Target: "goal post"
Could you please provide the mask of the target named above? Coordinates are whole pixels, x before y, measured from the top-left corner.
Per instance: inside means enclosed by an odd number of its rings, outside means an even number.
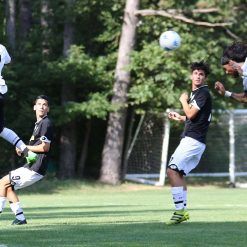
[[[141,116],[138,123],[134,134],[126,155],[127,165],[127,172],[125,176],[126,180],[148,184],[162,186],[165,182],[165,173],[168,155],[169,138],[170,130],[170,123],[168,119],[165,114],[159,115],[158,116],[153,114],[148,113]]]
[[[161,158],[161,165],[159,177],[159,182],[155,184],[158,186],[163,186],[165,185],[166,169],[168,157],[169,140],[170,136],[170,122],[166,116],[164,119],[164,127],[162,147]],[[167,111],[169,111],[168,109]]]
[[[246,156],[247,148],[247,109],[237,109],[229,111],[229,178],[230,184],[234,187],[240,187],[247,188],[247,160]]]
[[[242,187],[247,186],[247,160],[246,156],[247,148],[247,110],[243,109],[223,111],[214,111],[214,119],[209,128],[209,132],[207,136],[207,147],[197,168],[190,173],[187,177],[222,177],[229,178],[229,183],[233,186]],[[165,113],[159,116],[149,113],[138,118],[139,121],[135,124],[135,131],[133,131],[131,142],[127,150],[126,167],[126,172],[125,179],[142,183],[163,186],[165,183],[166,168],[169,157],[175,149],[179,142],[179,136],[182,129],[176,131],[174,127],[171,128],[171,124]]]

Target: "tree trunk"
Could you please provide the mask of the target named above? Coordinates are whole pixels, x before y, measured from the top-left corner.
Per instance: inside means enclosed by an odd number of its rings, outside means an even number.
[[[91,130],[91,120],[88,120],[86,123],[85,129],[85,133],[84,137],[83,142],[81,153],[80,159],[78,165],[77,173],[78,177],[83,177],[84,170],[86,158],[87,158],[88,146],[89,139]]]
[[[24,42],[30,30],[32,23],[32,14],[31,9],[30,0],[20,0],[19,3],[19,15],[20,23],[19,34],[19,38],[22,43]]]
[[[7,0],[6,2],[6,6],[5,10],[6,14],[6,31],[8,42],[8,43],[10,46],[12,53],[15,51],[15,46],[16,36],[15,38],[16,32],[16,21],[15,17],[16,13],[16,9],[15,0]]]
[[[109,117],[107,130],[105,142],[102,155],[102,166],[101,170],[100,181],[114,185],[120,183],[120,178],[123,148],[125,127],[126,117],[126,109],[125,105],[127,102],[127,96],[128,90],[130,83],[130,72],[127,68],[130,63],[130,54],[133,49],[135,43],[136,29],[138,19],[134,14],[137,9],[138,11],[139,4],[139,0],[127,0],[126,2],[124,18],[118,53],[118,57],[115,74],[115,82],[113,92],[112,104],[121,105],[118,111],[110,113]]]
[[[76,150],[76,126],[75,121],[71,121],[70,123],[64,124],[61,130],[60,145],[60,160],[59,177],[63,179],[70,178],[75,178]],[[73,42],[74,37],[73,36],[74,28],[73,24],[68,15],[64,26],[64,36],[63,55],[67,58],[69,49]],[[62,83],[61,97],[62,105],[66,105],[68,101],[71,101],[75,99],[75,93],[74,86],[66,81]],[[67,0],[68,9],[72,8],[74,0]]]
[[[49,55],[50,51],[49,50],[49,16],[50,12],[49,5],[49,1],[47,0],[42,0],[41,3],[41,16],[40,23],[41,21],[42,39],[42,53],[44,56]]]

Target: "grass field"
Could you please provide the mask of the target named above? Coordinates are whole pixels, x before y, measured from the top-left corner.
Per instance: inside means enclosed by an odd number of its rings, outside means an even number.
[[[19,193],[28,223],[22,226],[11,226],[13,216],[8,205],[0,218],[0,247],[13,247],[44,246],[48,247],[63,246],[116,246],[133,247],[138,246],[191,247],[196,246],[200,247],[209,246],[215,247],[220,246],[226,246],[242,247],[247,245],[247,191],[243,189],[232,189],[214,186],[189,186],[188,203],[191,221],[174,226],[166,226],[164,222],[170,218],[173,207],[168,186],[161,188],[132,184],[124,184],[120,186],[113,187],[75,181],[69,182],[43,181],[28,190]]]

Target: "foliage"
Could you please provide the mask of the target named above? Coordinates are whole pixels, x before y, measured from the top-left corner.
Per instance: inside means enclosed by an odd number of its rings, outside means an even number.
[[[12,63],[4,67],[3,76],[9,86],[9,91],[6,97],[6,126],[15,130],[23,139],[28,140],[35,120],[32,108],[32,103],[37,94],[48,94],[52,100],[51,105],[51,116],[56,124],[58,133],[61,125],[75,119],[79,122],[78,132],[82,131],[80,127],[85,119],[99,120],[105,128],[105,121],[109,112],[117,109],[110,104],[114,79],[114,73],[123,18],[125,0],[114,0],[110,1],[100,0],[75,0],[72,8],[68,8],[66,0],[58,1],[49,1],[49,10],[46,15],[49,25],[45,31],[40,22],[41,14],[40,8],[42,1],[30,1],[32,17],[31,28],[26,39],[20,40],[20,18],[15,19],[16,35],[16,50],[11,52]],[[214,108],[239,107],[245,106],[223,100],[214,92],[213,85],[216,80],[222,80],[228,88],[238,91],[242,90],[241,80],[237,81],[225,76],[219,62],[224,47],[235,40],[229,32],[246,41],[245,32],[247,26],[245,1],[239,0],[222,1],[218,0],[191,0],[187,1],[161,0],[141,0],[140,9],[175,9],[179,10],[187,17],[197,21],[214,22],[233,22],[228,28],[208,28],[185,23],[181,21],[158,16],[141,17],[137,29],[137,33],[135,51],[131,54],[132,62],[130,66],[132,83],[129,92],[126,107],[133,107],[139,114],[147,111],[162,112],[168,107],[179,108],[178,96],[184,90],[190,91],[189,66],[192,61],[205,59],[210,65],[212,72],[208,79],[208,84],[212,91],[214,102]],[[171,52],[164,52],[158,45],[159,34],[169,29],[174,29],[182,36],[182,45],[178,50]],[[63,57],[63,46],[64,22],[68,17],[75,27],[74,38],[74,44],[67,58]],[[0,1],[0,37],[3,43],[8,47],[6,29],[7,16],[5,14],[6,1]],[[62,104],[61,93],[62,83],[69,83],[75,91],[75,98],[66,104]],[[10,145],[6,144],[1,151],[1,170],[13,155]],[[218,12],[206,13],[192,13],[197,8],[218,8]],[[42,53],[44,31],[46,32],[49,52],[46,56]],[[19,1],[16,5],[16,17],[20,14]],[[93,150],[97,149],[97,139],[92,146]],[[59,153],[59,145],[53,148]],[[14,168],[15,155],[11,162]],[[104,135],[103,130],[99,138],[100,140]]]
[[[190,90],[190,81],[189,77],[190,73],[189,66],[192,62],[204,60],[211,66],[211,74],[208,79],[209,88],[211,88],[214,100],[214,107],[226,107],[226,104],[230,105],[217,96],[213,89],[215,81],[225,79],[224,73],[220,65],[219,59],[225,45],[233,41],[231,37],[226,35],[226,30],[223,28],[207,28],[199,26],[189,25],[176,20],[168,19],[165,22],[163,17],[152,16],[150,17],[142,17],[138,29],[137,49],[132,55],[132,63],[131,67],[133,76],[132,85],[129,94],[130,100],[130,104],[136,106],[138,112],[145,110],[162,112],[168,107],[178,108],[180,105],[178,101],[179,95],[183,90]],[[165,9],[169,8],[182,10],[188,18],[192,18],[198,21],[217,22],[230,22],[237,23],[236,19],[232,18],[237,16],[233,10],[233,4],[236,9],[240,1],[231,2],[229,5],[224,4],[220,4],[216,1],[185,1],[159,1],[159,6]],[[182,44],[180,48],[174,51],[162,51],[158,44],[158,37],[164,30],[172,29],[178,32],[182,39]],[[216,7],[220,9],[217,13],[207,14],[192,14],[192,11],[195,7],[200,8],[209,8]],[[231,88],[233,85],[240,85],[234,79],[227,78],[228,84]],[[145,2],[148,6],[149,1]],[[240,32],[239,37],[243,36]],[[234,32],[234,23],[232,29]]]

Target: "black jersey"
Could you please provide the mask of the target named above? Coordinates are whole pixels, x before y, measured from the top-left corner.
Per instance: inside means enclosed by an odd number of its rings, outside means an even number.
[[[199,109],[199,111],[195,118],[190,120],[191,119],[186,118],[184,132],[183,130],[182,137],[183,137],[187,136],[197,140],[203,143],[207,142],[206,141],[206,136],[211,119],[212,103],[211,96],[207,85],[204,85],[195,90],[191,92],[190,98],[188,103]]]
[[[51,143],[53,138],[53,128],[50,119],[46,116],[38,122],[35,123],[35,125],[32,136],[29,142],[29,145],[33,146],[41,144],[42,142],[46,142]],[[32,170],[44,176],[47,170],[47,169],[49,154],[49,152],[45,152],[43,153],[36,153],[38,154],[38,158],[36,162],[30,167],[31,169]]]

